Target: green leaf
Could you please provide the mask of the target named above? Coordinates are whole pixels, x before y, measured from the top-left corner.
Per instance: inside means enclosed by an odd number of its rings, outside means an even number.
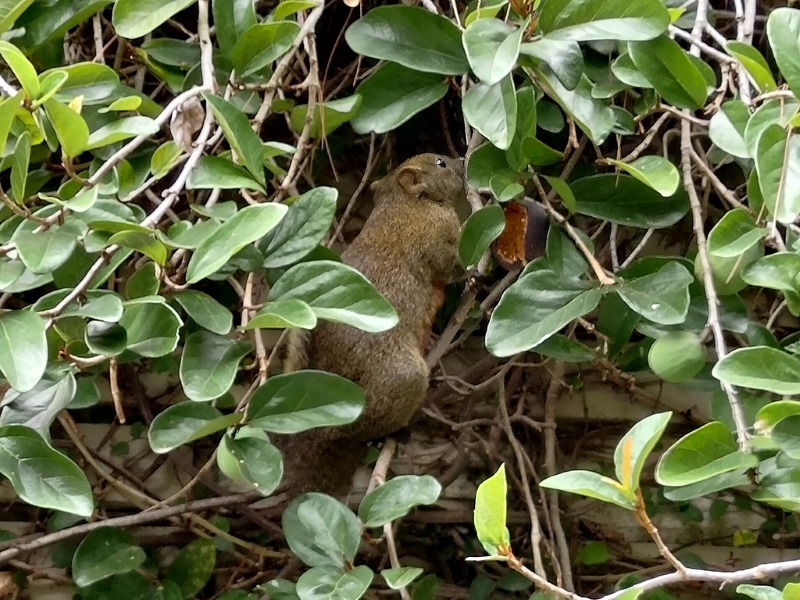
[[[782,98],[780,99],[769,99],[761,104],[750,117],[745,128],[745,132],[744,137],[751,157],[757,156],[757,145],[762,132],[771,125],[777,124],[786,129],[790,120],[797,112],[800,106],[794,99]]]
[[[209,404],[204,404],[188,401],[172,405],[157,415],[153,420],[148,431],[148,438],[151,449],[158,454],[166,453],[182,445],[226,429],[237,424],[242,419],[242,414],[237,412],[225,415]]]
[[[616,291],[629,307],[651,321],[665,325],[672,325],[681,323],[685,320],[690,300],[688,286],[695,280],[691,273],[681,264],[675,261],[671,261],[660,268],[657,272],[630,280],[624,280],[616,287]]]
[[[354,132],[361,134],[371,133],[382,134],[395,129],[426,108],[432,105],[445,96],[448,86],[446,79],[439,74],[422,72],[408,68],[396,63],[388,62],[382,65],[357,87],[356,92],[362,99],[360,107],[351,122]]]
[[[528,20],[515,28],[498,19],[488,18],[478,20],[469,25],[464,32],[462,42],[469,63],[472,70],[483,83],[489,86],[499,82],[512,72],[519,55],[522,37],[528,25]]]
[[[286,540],[293,553],[308,566],[314,567],[331,566],[342,568],[355,557],[361,536],[359,523],[353,512],[340,502],[328,496],[317,493],[307,493],[293,500],[283,512],[281,523]]]
[[[249,352],[252,346],[248,343],[234,340],[206,331],[198,331],[189,335],[185,343],[180,364],[180,379],[186,396],[192,400],[200,402],[210,401],[225,394],[233,384],[240,362]]]
[[[615,472],[618,479],[631,496],[639,489],[641,474],[647,459],[660,439],[672,416],[672,412],[665,412],[651,415],[635,424],[618,443],[614,454]]]
[[[750,597],[756,600],[782,600],[782,595],[780,591],[771,586],[761,585],[741,584],[736,587],[736,592]]]
[[[697,109],[703,106],[708,95],[705,78],[700,70],[678,43],[666,36],[662,36],[648,42],[629,42],[628,53],[639,71],[646,77],[665,101],[679,108]]]
[[[407,587],[412,582],[420,576],[425,571],[421,568],[417,567],[399,567],[397,568],[385,569],[381,571],[381,575],[390,589],[397,590]]]
[[[179,145],[172,140],[168,140],[159,146],[154,152],[151,157],[150,167],[154,178],[159,179],[167,175],[172,168],[176,165],[183,152]]]
[[[764,199],[764,204],[777,221],[785,224],[792,223],[800,213],[800,136],[791,134],[778,124],[772,124],[765,128],[758,138],[756,145],[755,160],[760,186]]]
[[[253,0],[215,0],[211,5],[215,27],[216,40],[224,55],[229,56],[241,35],[250,27],[257,23],[254,4]],[[279,19],[284,17],[275,17]]]
[[[776,253],[763,257],[749,265],[742,272],[742,279],[750,285],[790,292],[796,292],[798,288],[798,277],[800,273],[800,255],[792,252],[776,252]]]
[[[44,231],[36,232],[20,228],[13,238],[16,244],[20,259],[31,272],[38,274],[51,273],[66,262],[72,255],[77,245],[79,236],[83,233],[78,223],[73,220],[67,220],[62,226],[53,226]]]
[[[451,75],[460,75],[468,72],[469,66],[462,47],[461,33],[454,23],[442,16],[434,14],[421,7],[409,6],[380,6],[370,10],[346,30],[345,39],[352,50],[358,54],[373,58],[392,61],[418,71]],[[421,53],[420,48],[426,49]]]
[[[615,77],[622,83],[631,87],[646,89],[652,89],[652,85],[648,79],[637,69],[628,53],[624,52],[611,63],[611,74]]]
[[[525,275],[507,289],[491,316],[486,335],[486,346],[490,353],[498,357],[507,357],[537,346],[569,323],[593,310],[601,298],[601,291],[577,280],[561,280],[551,270],[541,270]]]
[[[619,506],[628,510],[635,510],[634,501],[625,496],[622,492],[620,483],[612,479],[590,471],[576,470],[562,473],[549,477],[539,483],[541,487],[574,493],[599,500]]]
[[[777,85],[772,75],[771,68],[758,50],[751,45],[735,41],[727,41],[726,48],[728,53],[735,57],[744,67],[751,76],[756,85],[761,93],[777,90]]]
[[[199,245],[189,261],[186,277],[187,283],[192,284],[204,279],[219,270],[236,254],[249,244],[265,235],[276,226],[287,212],[286,205],[274,203],[250,205],[242,209],[213,232]]]
[[[505,226],[505,216],[502,208],[497,205],[486,206],[475,212],[469,217],[463,226],[458,250],[461,263],[465,268],[475,266],[493,241],[501,234]]]
[[[676,167],[664,157],[656,155],[652,155],[639,158],[630,163],[625,163],[612,159],[608,159],[609,163],[613,164],[655,190],[664,197],[671,197],[677,192],[680,181],[680,176]]]
[[[590,566],[603,564],[611,560],[611,555],[608,546],[605,542],[593,541],[588,541],[580,548],[574,560],[579,564]]]
[[[179,12],[194,4],[195,0],[116,0],[112,15],[112,23],[118,35],[130,39],[142,37],[151,32],[157,28]]]
[[[99,109],[98,113],[103,114],[111,112],[115,112],[136,111],[142,104],[142,98],[138,96],[125,96],[113,101],[106,107]]]
[[[269,269],[283,267],[294,263],[303,258],[321,242],[331,225],[336,208],[338,191],[331,187],[317,187],[306,192],[298,198],[289,206],[288,211],[280,223],[259,242],[258,247],[265,257],[264,267]]]
[[[366,528],[379,527],[405,516],[416,506],[434,504],[438,499],[442,490],[441,485],[431,476],[404,475],[395,477],[376,488],[364,497],[359,506],[358,515]]]
[[[247,117],[244,113],[229,102],[218,96],[209,92],[204,92],[203,97],[213,113],[232,149],[253,177],[260,183],[264,184],[264,150],[261,145],[261,141],[253,130]]]
[[[545,175],[541,175],[550,185],[557,194],[565,208],[571,213],[575,211],[576,207],[576,200],[573,192],[568,183],[559,178]]]
[[[213,540],[205,538],[200,538],[194,540],[181,549],[167,569],[165,581],[177,584],[184,599],[194,598],[205,586],[212,576],[216,562],[216,547]]]
[[[177,347],[179,332],[182,322],[178,314],[173,308],[166,304],[158,302],[145,302],[127,305],[119,323],[127,332],[127,349],[141,356],[153,358],[164,356],[170,353]]]
[[[584,60],[579,44],[574,41],[561,41],[546,37],[533,41],[520,44],[520,54],[530,56],[547,64],[565,89],[574,90],[578,85],[584,72]]]
[[[146,558],[144,550],[135,543],[131,535],[121,529],[110,527],[103,527],[91,531],[80,543],[72,559],[72,575],[76,585],[80,587],[85,587],[112,576],[129,572],[141,566]]]
[[[655,475],[656,479],[661,485],[682,486],[694,484],[728,472],[752,467],[758,464],[757,456],[739,452],[737,442],[727,426],[718,421],[706,424],[684,436],[670,447],[662,456],[657,465]]]
[[[531,349],[532,351],[548,357],[567,362],[588,362],[595,359],[595,354],[592,350],[582,343],[573,340],[559,334],[555,334],[540,344]]]
[[[792,8],[782,7],[770,12],[767,22],[767,34],[774,58],[787,84],[796,95],[800,95],[800,58],[798,54],[800,50],[800,11]],[[761,92],[771,91],[762,87]],[[767,73],[771,73],[768,66]]]
[[[567,89],[550,69],[543,66],[537,71],[541,77],[540,83],[551,98],[575,121],[582,131],[586,133],[593,142],[598,145],[603,143],[616,125],[616,117],[614,112],[607,102],[593,98],[591,94],[592,84],[588,77],[582,76],[577,86],[572,89]]]
[[[18,424],[28,426],[49,441],[50,436],[49,430],[59,413],[71,403],[75,397],[77,387],[75,377],[69,373],[55,373],[42,379],[29,392],[19,393],[12,389],[7,390],[3,400],[4,406],[0,415],[0,425]]]
[[[581,41],[606,40],[634,41],[652,39],[665,32],[670,22],[670,16],[663,3],[657,0],[648,0],[631,3],[624,0],[542,0],[539,10],[539,27],[546,36],[553,39]]]
[[[246,330],[255,329],[282,329],[290,327],[294,327],[312,330],[317,324],[317,318],[310,306],[304,301],[296,299],[267,302],[250,320],[245,327]]]
[[[656,339],[648,352],[648,363],[652,371],[665,382],[680,383],[688,381],[698,375],[705,365],[707,360],[706,350],[698,336],[690,331],[669,332],[663,337]]]
[[[225,335],[230,332],[232,325],[232,314],[229,310],[208,294],[195,290],[178,291],[174,296],[175,300],[197,324],[210,331],[219,335]]]
[[[800,435],[798,435],[800,422],[800,415],[792,415],[780,420],[773,428],[771,434],[772,439],[788,457],[795,459],[800,459]]]
[[[91,133],[88,139],[86,150],[90,150],[103,147],[121,141],[141,135],[152,135],[158,132],[160,129],[156,122],[151,118],[142,116],[133,116],[113,121]],[[119,6],[118,2],[115,6]]]
[[[268,297],[270,301],[297,299],[302,300],[310,306],[317,318],[343,323],[373,333],[385,331],[397,325],[399,318],[393,307],[373,286],[365,277],[352,267],[334,261],[320,260],[297,264],[285,272],[272,287]]]
[[[517,101],[513,81],[510,75],[492,86],[482,83],[474,85],[467,90],[463,100],[462,107],[466,120],[499,149],[506,150],[510,145],[515,131],[517,116]]]
[[[744,133],[750,114],[746,104],[740,100],[727,100],[711,118],[708,128],[708,134],[714,144],[722,151],[739,158],[750,158],[750,152],[744,139]]]
[[[89,518],[94,509],[92,490],[86,477],[79,467],[63,454],[50,447],[41,436],[28,427],[17,425],[0,426],[0,473],[8,479],[21,500],[29,504],[43,508],[57,510]]]
[[[746,209],[742,208],[736,208],[726,212],[713,228],[708,237],[708,249],[711,254],[724,258],[733,258],[741,255],[758,243],[769,231],[765,228],[757,228],[755,222]]]
[[[364,565],[360,565],[346,572],[339,568],[329,566],[312,568],[301,575],[297,582],[296,590],[299,598],[314,598],[336,600],[357,600],[365,594],[372,581],[374,574],[370,568]]]
[[[25,205],[26,195],[26,185],[29,173],[29,168],[31,152],[31,136],[28,131],[24,131],[17,139],[12,157],[11,176],[11,190],[13,199],[19,204]]]
[[[59,101],[66,104],[80,95],[83,106],[92,105],[104,102],[120,90],[120,81],[118,73],[109,66],[90,62],[82,62],[76,64],[57,67],[57,71],[67,73],[68,77],[66,82],[58,91],[54,98]],[[60,0],[57,5],[50,5],[45,16],[45,22],[48,17],[52,18],[50,25],[61,28],[72,19],[73,15],[68,13],[70,8],[79,12],[86,10],[88,16],[110,3],[106,0],[99,2],[91,0]],[[33,38],[38,38],[38,31],[29,29],[27,34],[33,34]],[[45,71],[42,75],[47,75],[53,71]],[[81,19],[74,23],[80,23]]]
[[[0,313],[0,370],[12,388],[19,392],[25,392],[31,390],[41,379],[47,365],[48,355],[45,325],[43,320],[36,314],[28,310],[17,310]]]
[[[243,479],[251,483],[262,495],[267,496],[273,493],[277,489],[283,475],[283,465],[280,451],[267,440],[256,437],[239,437],[232,439],[227,435],[222,438],[221,444],[225,449],[237,462]]]
[[[293,47],[293,42],[300,29],[297,23],[290,21],[279,21],[275,22],[254,24],[243,32],[232,51],[230,57],[238,77],[242,78],[257,72],[276,60]]]
[[[117,356],[123,352],[127,343],[127,332],[123,327],[117,324],[97,321],[91,321],[86,324],[84,335],[84,341],[89,351],[102,356]]]
[[[0,34],[4,33],[11,28],[16,20],[31,4],[34,0],[2,0],[0,3]],[[4,144],[0,144],[1,149]]]
[[[150,258],[157,264],[163,267],[166,262],[168,255],[168,250],[161,242],[150,235],[140,231],[121,231],[112,235],[108,240],[108,245],[117,245],[135,250]]]
[[[274,9],[271,16],[276,20],[283,19],[300,11],[309,9],[319,5],[319,0],[282,0]]]
[[[727,472],[702,480],[697,483],[685,486],[664,488],[664,496],[669,500],[675,502],[685,502],[726,490],[738,487],[743,487],[750,484],[750,480],[745,469]]]
[[[201,157],[187,179],[187,189],[238,189],[243,188],[265,193],[263,185],[255,180],[246,169],[225,158],[209,155]]]
[[[16,115],[17,110],[23,99],[24,94],[20,92],[13,96],[0,101],[0,153],[5,150],[9,132],[12,124]]]
[[[317,138],[329,135],[339,127],[353,118],[357,113],[361,104],[361,95],[355,95],[322,103],[317,103],[314,108],[314,113],[309,131],[312,138]],[[300,133],[304,128],[309,106],[305,104],[300,104],[293,109],[290,116],[290,123],[295,133]]]
[[[507,487],[505,471],[505,465],[501,464],[498,470],[490,477],[480,484],[476,494],[474,516],[474,525],[480,542],[487,553],[491,555],[506,554],[510,549],[510,535],[506,525],[507,503]]]
[[[40,85],[39,78],[34,67],[19,48],[9,42],[4,40],[0,40],[0,53],[6,64],[14,74],[28,98],[32,100],[38,99],[40,92]]]
[[[44,104],[44,108],[52,124],[62,149],[63,155],[70,158],[78,157],[88,146],[90,134],[88,126],[82,117],[68,106],[54,99],[49,99]]]
[[[354,422],[361,414],[366,402],[364,393],[359,385],[338,375],[322,371],[305,370],[270,377],[267,382],[257,389],[247,407],[245,421],[252,426],[276,433],[291,434],[322,426],[344,425]]]
[[[513,180],[517,177],[517,173],[509,165],[506,158],[506,153],[489,143],[485,143],[468,155],[466,165],[466,179],[469,185],[476,188],[489,188],[492,177],[506,177]]]
[[[664,228],[676,224],[689,210],[688,198],[682,189],[669,198],[665,198],[654,190],[632,177],[610,174],[601,174],[578,179],[571,182],[571,187],[576,199],[576,212],[603,219],[622,225],[644,228]]]
[[[716,378],[732,385],[768,391],[783,395],[791,395],[800,394],[800,359],[783,351],[768,347],[761,346],[737,349],[727,355],[715,365],[711,374]]]

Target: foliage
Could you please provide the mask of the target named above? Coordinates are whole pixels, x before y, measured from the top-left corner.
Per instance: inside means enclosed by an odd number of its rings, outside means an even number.
[[[22,503],[51,511],[69,526],[105,512],[104,480],[134,499],[142,511],[195,496],[197,482],[211,470],[228,487],[270,497],[283,479],[282,456],[270,437],[353,423],[365,407],[364,390],[341,376],[310,369],[281,375],[274,362],[281,345],[270,334],[333,322],[375,334],[397,326],[398,312],[360,271],[341,262],[335,250],[363,185],[385,168],[386,147],[412,132],[415,149],[437,145],[468,154],[466,179],[481,200],[464,225],[457,254],[470,273],[460,311],[446,305],[440,347],[447,349],[458,330],[478,331],[487,353],[510,362],[529,351],[549,361],[555,386],[567,365],[598,367],[627,390],[646,372],[669,384],[717,388],[716,418],[665,444],[655,469],[655,484],[666,499],[686,508],[695,499],[736,490],[779,514],[800,508],[800,364],[797,328],[800,312],[800,58],[800,9],[776,8],[765,19],[765,46],[755,46],[744,15],[711,14],[736,28],[735,40],[716,30],[705,2],[688,9],[668,0],[512,0],[360,6],[344,23],[331,5],[308,0],[256,3],[251,0],[0,0],[0,364],[4,393],[0,405],[0,471]],[[376,584],[415,598],[433,597],[439,579],[397,559],[391,523],[439,499],[443,487],[429,474],[389,478],[362,498],[357,513],[325,494],[304,494],[283,511],[282,527],[289,547],[308,569],[293,580],[272,579],[253,589],[211,590],[219,556],[255,546],[229,532],[229,523],[191,517],[202,536],[184,546],[168,563],[119,527],[96,527],[65,551],[78,598],[192,598],[223,591],[221,598],[362,598]],[[86,408],[104,416],[100,399],[109,397],[121,425],[134,413],[146,422],[147,454],[178,462],[182,446],[206,451],[207,463],[175,498],[160,498],[117,479],[87,448],[74,421]],[[636,423],[616,446],[613,473],[548,468],[542,488],[581,494],[632,512],[659,544],[643,493],[646,461],[669,431],[671,412],[658,412]],[[564,593],[514,556],[506,516],[507,473],[504,465],[477,488],[474,544],[521,575],[520,591],[533,581],[552,594]],[[358,563],[362,534],[382,527],[392,560],[377,581],[372,566]],[[157,373],[171,379],[174,392],[156,406],[125,378]],[[610,560],[603,542],[584,544],[575,563],[589,567]],[[797,594],[791,588],[743,585],[737,590],[756,599]],[[365,165],[363,181],[352,190],[336,179],[354,160]],[[538,238],[532,205],[546,212],[550,232]],[[685,567],[660,544],[665,559],[679,571]],[[522,270],[504,279],[505,261]],[[677,251],[664,252],[668,238],[678,239]],[[22,550],[0,550],[1,562]],[[545,444],[556,444],[550,421]],[[496,584],[482,575],[487,596]],[[434,145],[422,130],[437,130]]]

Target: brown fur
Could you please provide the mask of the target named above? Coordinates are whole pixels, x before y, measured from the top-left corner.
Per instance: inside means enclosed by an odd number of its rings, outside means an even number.
[[[352,425],[318,429],[291,436],[275,436],[284,456],[285,487],[291,495],[311,490],[334,493],[349,484],[356,469],[365,457],[366,441],[390,434],[407,425],[424,400],[428,385],[429,371],[422,354],[431,334],[432,321],[444,298],[443,288],[458,272],[457,251],[460,223],[454,206],[465,197],[463,161],[445,158],[445,168],[436,165],[439,155],[422,154],[407,161],[374,185],[375,207],[359,235],[342,255],[343,261],[362,272],[397,310],[400,318],[399,326],[375,335],[341,324],[322,322],[308,335],[292,334],[289,339],[285,372],[306,368],[330,371],[357,382],[365,390],[367,402],[361,417]]]

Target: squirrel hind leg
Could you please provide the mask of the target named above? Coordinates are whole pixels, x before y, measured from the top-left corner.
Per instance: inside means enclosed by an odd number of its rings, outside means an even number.
[[[285,356],[283,366],[283,373],[289,373],[307,368],[309,361],[309,347],[311,339],[311,333],[308,329],[290,328],[287,333]]]

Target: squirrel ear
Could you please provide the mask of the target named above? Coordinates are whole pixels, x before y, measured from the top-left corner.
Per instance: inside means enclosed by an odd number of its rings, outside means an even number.
[[[420,171],[415,167],[405,167],[397,173],[397,181],[402,188],[407,192],[419,197],[424,190],[424,187],[420,180]]]

